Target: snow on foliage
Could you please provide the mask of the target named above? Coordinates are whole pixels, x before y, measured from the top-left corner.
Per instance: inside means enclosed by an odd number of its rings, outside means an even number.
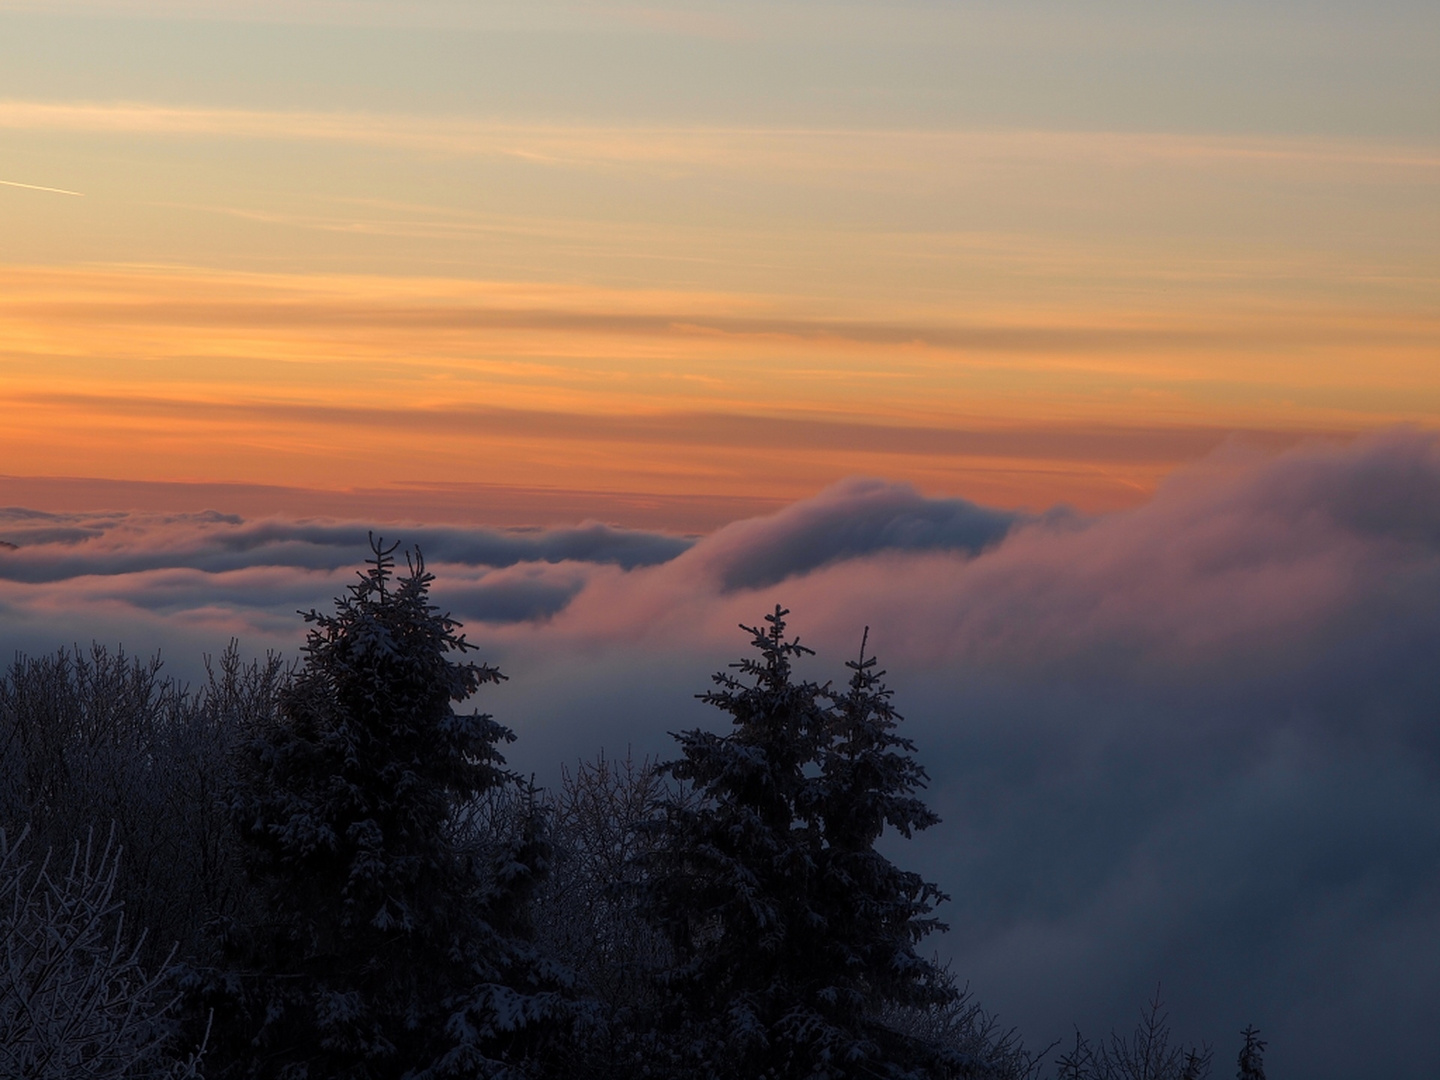
[[[496,1076],[510,1073],[538,1027],[559,1022],[563,971],[545,961],[529,941],[527,898],[547,859],[547,841],[534,813],[516,836],[493,835],[482,804],[487,795],[519,785],[497,747],[515,736],[485,713],[457,713],[453,706],[504,677],[492,667],[452,659],[469,648],[456,622],[429,602],[430,575],[417,551],[404,575],[395,575],[394,547],[372,540],[374,559],[329,614],[313,611],[303,663],[281,695],[279,715],[252,732],[244,745],[234,810],[259,904],[252,917],[237,921],[228,932],[229,976],[213,976],[204,993],[227,1022],[218,1028],[235,1076],[313,1077]]]
[[[35,1080],[117,1080],[146,1077],[181,1077],[195,1074],[194,1059],[176,1063],[168,1053],[172,1028],[167,1019],[178,999],[167,972],[152,973],[141,963],[139,942],[128,937],[115,889],[120,853],[112,836],[98,851],[91,835],[74,847],[68,860],[47,851],[37,864],[26,859],[26,832],[12,842],[0,827],[0,1075]]]
[[[682,756],[664,769],[694,789],[694,799],[660,799],[655,829],[663,839],[646,859],[650,872],[647,912],[674,949],[675,965],[661,977],[666,991],[655,1036],[677,1074],[716,1077],[740,1075],[827,1080],[864,1076],[916,1077],[959,1074],[968,1064],[883,1022],[886,1007],[939,1007],[957,996],[941,969],[916,954],[915,943],[940,925],[929,914],[943,897],[936,887],[892,864],[872,846],[887,827],[907,836],[939,821],[913,794],[925,781],[910,743],[895,733],[899,718],[863,645],[846,694],[796,677],[793,664],[812,651],[786,637],[785,610],[778,605],[764,628],[747,627],[755,652],[718,674],[703,700],[731,716],[733,728],[724,735],[698,730],[677,734]]]

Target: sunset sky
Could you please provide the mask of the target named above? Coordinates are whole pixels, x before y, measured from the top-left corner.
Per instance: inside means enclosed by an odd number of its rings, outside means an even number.
[[[804,677],[839,679],[868,626],[945,822],[904,851],[952,897],[932,948],[1037,1049],[1080,1026],[1102,1038],[1162,985],[1180,1035],[1217,1046],[1215,1076],[1231,1075],[1236,1032],[1254,1022],[1272,1042],[1271,1075],[1299,1080],[1432,1080],[1440,970],[1440,18],[1435,0],[1192,2],[733,0],[0,0],[0,659],[100,642],[194,682],[232,638],[246,655],[299,655],[306,609],[324,608],[355,578],[371,528],[424,549],[440,602],[510,679],[479,702],[517,732],[510,763],[549,784],[562,763],[599,752],[673,755],[669,732],[721,721],[694,698],[747,642],[739,630],[783,602],[814,656]]]
[[[0,462],[7,478],[68,477],[66,485],[4,481],[6,501],[54,505],[227,505],[250,512],[334,504],[363,490],[371,512],[515,523],[588,517],[701,531],[863,473],[1002,506],[1107,509],[1139,503],[1167,473],[1235,435],[1272,450],[1305,438],[1440,422],[1440,15],[1432,4],[685,3],[297,0],[0,0]]]

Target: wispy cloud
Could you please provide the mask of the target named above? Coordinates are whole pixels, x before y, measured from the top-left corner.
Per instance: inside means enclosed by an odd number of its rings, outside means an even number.
[[[897,473],[923,486],[1032,507],[1064,497],[1092,509],[1131,503],[1169,469],[1238,434],[1273,447],[1309,435],[1353,432],[1399,421],[1426,423],[1436,406],[1427,363],[1440,329],[1432,313],[1301,308],[1270,304],[1191,310],[1051,308],[990,314],[828,304],[793,296],[391,276],[250,274],[170,267],[0,267],[0,348],[10,368],[2,396],[15,418],[0,438],[11,474],[87,474],[123,444],[128,479],[213,479],[338,489],[394,485],[421,474],[444,484],[476,479],[463,463],[483,459],[494,485],[790,499],[852,472]],[[178,439],[196,472],[156,471]],[[365,429],[367,444],[387,447],[378,465],[338,432]]]
[[[674,534],[692,535],[710,531],[729,522],[779,508],[784,500],[752,494],[737,496],[621,491],[471,482],[443,483],[411,477],[392,485],[327,489],[230,482],[188,482],[110,479],[78,476],[0,476],[0,506],[29,507],[45,513],[66,514],[89,508],[170,514],[210,510],[251,519],[281,514],[296,517],[315,515],[340,520],[356,520],[364,516],[384,529],[417,523],[522,527],[558,525],[592,518],[627,528],[669,530]]]
[[[102,397],[71,394],[16,394],[9,399],[21,405],[58,407],[87,415],[149,418],[195,426],[215,422],[276,422],[296,425],[459,434],[481,431],[488,435],[582,443],[593,442],[695,447],[767,447],[777,452],[799,449],[904,455],[973,456],[1050,460],[1169,463],[1200,456],[1236,435],[1258,444],[1285,445],[1302,437],[1301,433],[1263,430],[1244,432],[1218,427],[1143,427],[1059,425],[970,428],[836,421],[800,416],[673,412],[611,415],[486,407],[397,409],[262,402],[222,402],[191,398]]]
[[[1057,161],[1186,166],[1218,164],[1239,168],[1286,167],[1297,170],[1336,169],[1362,173],[1431,173],[1440,169],[1440,150],[1431,145],[1285,136],[1272,137],[1090,131],[1000,130],[906,130],[774,127],[657,127],[585,124],[531,124],[428,115],[203,108],[140,102],[60,102],[9,99],[0,102],[0,129],[161,136],[318,141],[386,146],[427,153],[502,156],[558,166],[698,166],[722,170],[767,169],[779,180],[790,170],[815,175],[895,174],[909,178],[935,169],[988,161]]]
[[[83,197],[83,193],[64,189],[6,180],[0,180],[0,185],[11,187],[71,196]]]
[[[947,322],[797,314],[802,298],[734,293],[347,275],[260,275],[158,267],[75,268],[0,267],[6,290],[0,301],[0,320],[99,328],[243,329],[246,333],[313,331],[395,334],[414,341],[416,335],[512,334],[685,339],[697,345],[747,339],[800,344],[827,349],[882,349],[892,365],[902,349],[1002,356],[1008,370],[1027,357],[1048,357],[1091,367],[1130,366],[1122,357],[1144,353],[1144,369],[1155,371],[1157,356],[1253,347],[1328,345],[1430,346],[1440,332],[1440,324],[1426,311],[1372,313],[1350,309],[1328,312],[1266,304],[1222,311],[1110,310],[1035,310],[1022,320],[952,318]]]

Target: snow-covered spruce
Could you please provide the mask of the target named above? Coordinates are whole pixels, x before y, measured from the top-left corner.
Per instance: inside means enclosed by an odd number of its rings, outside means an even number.
[[[308,1078],[486,1077],[524,1075],[541,1062],[544,1040],[565,1014],[566,974],[543,959],[530,940],[527,897],[549,854],[539,809],[505,765],[498,747],[514,735],[485,713],[457,713],[453,706],[504,676],[493,668],[452,658],[468,648],[456,622],[429,602],[430,575],[416,551],[405,575],[395,573],[394,550],[372,539],[374,558],[330,615],[312,611],[303,664],[282,696],[278,717],[252,732],[243,749],[234,811],[257,896],[254,912],[228,928],[229,966],[206,981],[201,996],[217,1013],[213,1058],[226,1076]],[[530,807],[515,829],[498,830],[495,808]]]
[[[793,662],[811,651],[786,637],[785,610],[777,606],[764,628],[746,627],[756,653],[713,677],[717,687],[702,698],[731,716],[734,728],[724,735],[698,730],[678,734],[682,755],[665,769],[693,788],[693,797],[662,799],[654,827],[661,839],[646,861],[650,884],[645,911],[674,948],[675,966],[662,974],[663,1002],[650,1040],[664,1075],[826,1080],[854,1077],[929,1077],[970,1075],[984,1066],[895,1029],[882,1018],[896,1007],[942,1007],[956,995],[945,974],[914,951],[917,941],[940,926],[930,915],[942,896],[936,887],[892,865],[873,845],[887,826],[906,836],[939,820],[913,794],[925,783],[878,673],[863,647],[845,694],[795,677]]]

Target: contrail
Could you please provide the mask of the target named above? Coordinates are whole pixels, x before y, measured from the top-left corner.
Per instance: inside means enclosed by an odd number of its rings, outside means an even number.
[[[0,180],[0,185],[61,194],[72,196],[83,197],[83,193],[62,189],[5,180]]]

